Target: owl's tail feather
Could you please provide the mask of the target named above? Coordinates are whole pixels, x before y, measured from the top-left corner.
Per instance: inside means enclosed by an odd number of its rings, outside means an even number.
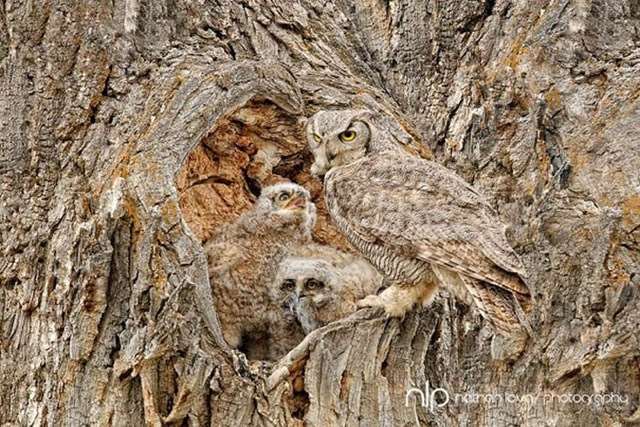
[[[486,274],[486,278],[480,278],[480,280],[488,282],[496,286],[512,291],[522,304],[527,304],[530,302],[531,296],[530,292],[526,284],[517,274],[509,272],[500,268],[500,267],[495,266],[490,273]]]
[[[417,248],[417,258],[468,277],[484,282],[490,283],[495,286],[514,293],[523,299],[530,298],[530,292],[525,282],[521,279],[519,275],[501,268],[487,259],[485,263],[475,264],[468,262],[470,255],[462,256],[458,256],[435,246],[419,245]]]
[[[463,281],[475,304],[484,318],[491,322],[497,332],[503,335],[508,336],[518,333],[526,332],[530,337],[534,337],[533,331],[522,306],[523,296],[486,282],[461,275]]]

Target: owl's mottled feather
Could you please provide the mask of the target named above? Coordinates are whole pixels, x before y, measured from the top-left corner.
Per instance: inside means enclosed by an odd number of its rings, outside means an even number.
[[[530,293],[523,279],[526,270],[506,240],[503,225],[484,197],[461,178],[439,164],[409,155],[393,138],[372,112],[358,110],[321,111],[308,120],[307,137],[315,161],[311,169],[316,175],[325,176],[325,200],[332,219],[354,247],[385,275],[392,285],[379,295],[370,295],[361,301],[361,306],[382,306],[389,316],[401,316],[417,304],[427,305],[433,297],[438,284],[443,284],[466,301],[472,301],[500,334],[515,336],[521,345],[526,334],[520,323],[527,323],[522,314],[522,308],[529,305]]]
[[[495,219],[495,215],[486,201],[466,182],[438,164],[409,156],[401,152],[387,151],[366,157],[343,167],[330,170],[325,180],[328,207],[332,217],[339,218],[339,225],[347,235],[355,235],[367,242],[383,242],[387,249],[401,255],[408,255],[427,262],[432,263],[518,293],[528,295],[528,289],[517,274],[523,274],[522,265],[504,237],[503,225]]]

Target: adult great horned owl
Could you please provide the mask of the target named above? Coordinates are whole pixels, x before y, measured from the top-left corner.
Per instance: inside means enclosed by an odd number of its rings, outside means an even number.
[[[282,260],[272,287],[272,296],[275,303],[284,312],[284,316],[300,324],[305,334],[325,325],[349,315],[357,309],[357,301],[377,291],[382,286],[382,276],[364,259],[327,246],[313,244],[300,247]]]
[[[373,114],[367,111],[346,110],[319,112],[309,119],[306,130],[308,142],[315,159],[311,172],[324,178],[326,204],[333,221],[350,242],[384,273],[392,285],[379,295],[369,295],[359,305],[383,307],[389,316],[402,316],[416,304],[429,304],[439,283],[455,288],[465,288],[482,314],[503,337],[515,338],[521,348],[527,335],[521,323],[526,323],[521,308],[530,302],[530,292],[520,276],[524,275],[524,268],[505,238],[504,227],[484,197],[457,175],[439,164],[409,155],[376,124]]]
[[[204,246],[208,258],[209,274],[218,315],[224,337],[231,347],[244,349],[250,359],[266,359],[273,358],[270,352],[270,332],[280,320],[273,317],[278,308],[273,306],[269,291],[269,285],[273,280],[280,262],[290,248],[309,242],[312,228],[315,222],[315,207],[307,190],[297,184],[285,183],[264,188],[252,209],[242,215],[233,223],[226,226]],[[295,339],[302,339],[301,329]]]

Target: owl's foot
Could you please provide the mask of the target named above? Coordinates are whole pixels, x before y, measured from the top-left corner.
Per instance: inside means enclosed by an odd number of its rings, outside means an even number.
[[[370,295],[358,301],[356,305],[360,308],[369,307],[379,307],[383,308],[388,318],[391,317],[403,318],[406,313],[412,309],[414,305],[418,300],[416,296],[415,288],[403,288],[393,285],[378,295]]]

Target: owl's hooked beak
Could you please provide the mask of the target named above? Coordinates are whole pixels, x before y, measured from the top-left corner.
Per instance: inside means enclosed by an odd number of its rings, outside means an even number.
[[[325,146],[320,146],[318,150],[313,153],[315,160],[310,169],[311,174],[316,177],[321,178],[328,172],[329,168],[329,163],[327,155]]]
[[[294,293],[294,297],[297,302],[301,302],[302,300],[307,299],[311,296],[312,296],[308,291],[308,290],[301,287],[298,287]]]
[[[295,209],[302,209],[306,207],[306,201],[304,197],[302,196],[297,196],[299,197],[292,198],[287,204],[285,208],[288,209],[294,210]]]

